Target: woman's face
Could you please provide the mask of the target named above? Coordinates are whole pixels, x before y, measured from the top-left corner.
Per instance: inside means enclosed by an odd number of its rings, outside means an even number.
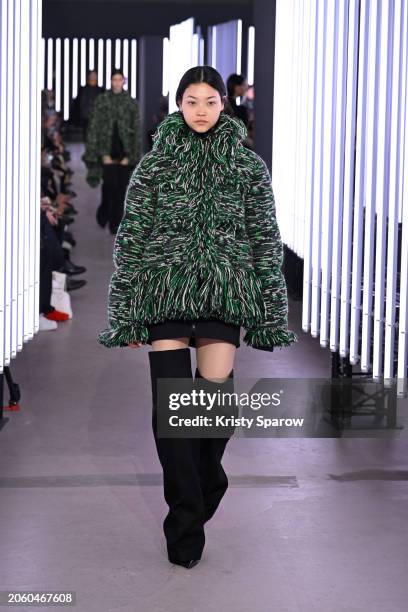
[[[217,123],[221,112],[224,108],[224,102],[221,98],[219,92],[206,83],[199,83],[188,86],[184,92],[179,108],[183,115],[186,122],[190,128],[197,132],[203,133],[207,131]]]

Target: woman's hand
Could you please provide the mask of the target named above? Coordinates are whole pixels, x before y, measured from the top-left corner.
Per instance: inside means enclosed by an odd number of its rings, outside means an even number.
[[[121,165],[129,165],[129,159],[126,157],[124,157],[120,162]]]
[[[113,161],[110,155],[103,155],[102,159],[102,163],[105,165],[106,164],[113,164]]]
[[[41,198],[41,209],[46,211],[47,209],[48,211],[50,204],[51,206],[51,201],[49,197],[46,196]]]
[[[55,226],[56,224],[57,226],[58,221],[55,215],[51,210],[47,210],[46,213],[46,215],[51,225]]]
[[[138,348],[142,346],[141,343],[130,343],[127,345],[131,348]]]

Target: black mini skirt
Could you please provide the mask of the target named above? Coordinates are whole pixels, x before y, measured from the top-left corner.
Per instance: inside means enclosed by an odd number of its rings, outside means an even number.
[[[240,345],[240,326],[232,324],[228,324],[215,318],[210,319],[186,320],[169,320],[148,326],[149,332],[148,344],[151,344],[153,340],[172,339],[182,337],[189,337],[189,347],[196,347],[195,338],[210,338],[222,340],[233,344],[238,348]]]

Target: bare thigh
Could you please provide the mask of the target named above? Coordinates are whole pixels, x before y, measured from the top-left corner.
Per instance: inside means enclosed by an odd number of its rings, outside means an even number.
[[[154,351],[173,350],[178,349],[185,348],[189,346],[189,337],[179,337],[181,338],[169,339],[163,339],[152,341],[151,345]]]
[[[217,383],[227,379],[234,365],[234,360],[236,351],[236,347],[234,344],[217,339],[209,338],[198,338],[196,341],[196,353],[197,367],[201,375],[208,380],[215,379]]]

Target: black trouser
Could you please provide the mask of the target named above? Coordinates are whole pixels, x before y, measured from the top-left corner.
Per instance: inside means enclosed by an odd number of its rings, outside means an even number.
[[[52,274],[53,270],[59,270],[64,263],[64,253],[54,228],[50,223],[44,211],[41,211],[40,224],[40,237],[41,241],[40,258],[40,275],[39,298],[39,312],[45,314],[53,311],[55,309],[51,306],[52,280]]]
[[[83,118],[82,121],[83,138],[83,142],[86,143],[87,139],[87,132],[89,123],[89,119],[87,118]]]
[[[205,542],[204,523],[212,517],[228,487],[228,480],[221,464],[221,459],[229,438],[166,438],[157,436],[157,381],[162,378],[179,378],[191,380],[191,385],[199,385],[200,374],[196,370],[196,382],[192,380],[190,348],[149,352],[151,374],[153,406],[152,425],[157,451],[163,470],[164,497],[169,507],[169,511],[163,523],[163,527],[167,543],[168,557],[171,562],[184,562],[201,557]],[[230,377],[225,383],[219,384],[205,381],[207,391],[209,385],[213,385],[214,389],[222,389],[230,392],[232,383],[232,371]]]
[[[54,310],[51,305],[52,283],[52,263],[51,258],[43,244],[40,253],[39,297],[39,312],[45,314]]]
[[[124,202],[127,188],[133,168],[128,165],[122,165],[118,163],[103,164],[102,200],[96,214],[98,223],[103,227],[109,222],[109,228],[112,233],[116,233],[124,212]]]

